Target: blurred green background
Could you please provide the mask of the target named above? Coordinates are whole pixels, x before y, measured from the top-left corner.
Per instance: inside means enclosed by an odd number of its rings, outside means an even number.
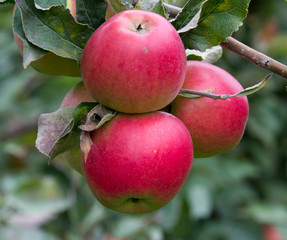
[[[250,115],[245,134],[240,144],[230,152],[215,157],[203,159],[195,159],[190,175],[184,186],[175,199],[163,208],[153,213],[142,215],[127,215],[114,212],[105,208],[94,199],[82,176],[70,168],[66,162],[56,161],[50,162],[35,149],[38,114],[57,110],[66,92],[78,82],[79,78],[45,76],[30,68],[23,70],[21,57],[13,40],[12,25],[12,6],[0,6],[0,240],[60,240],[98,239],[109,240],[164,240],[287,240],[287,234],[287,123],[287,95],[286,90],[287,80],[275,75],[264,89],[249,97],[250,107]],[[266,1],[252,0],[248,16],[240,30],[234,34],[235,38],[287,65],[287,2],[283,0]],[[269,72],[260,68],[229,51],[223,49],[223,57],[216,63],[234,75],[245,88],[261,81]],[[281,234],[281,238],[267,238],[274,230]]]

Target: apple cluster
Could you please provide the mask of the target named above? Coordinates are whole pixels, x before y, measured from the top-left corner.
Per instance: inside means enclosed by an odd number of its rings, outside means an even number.
[[[74,106],[84,101],[89,102],[98,102],[104,106],[117,111],[117,115],[98,129],[89,133],[92,143],[87,156],[82,155],[81,164],[71,156],[66,155],[73,167],[83,174],[91,190],[95,196],[104,206],[117,211],[127,213],[144,213],[153,211],[160,208],[169,202],[179,191],[189,174],[194,157],[209,157],[228,151],[239,143],[244,133],[249,111],[247,97],[240,97],[227,100],[215,100],[206,97],[188,98],[178,95],[181,88],[203,91],[213,89],[213,93],[220,94],[234,94],[243,90],[239,82],[226,71],[214,65],[199,61],[187,61],[184,46],[180,37],[170,22],[156,13],[138,10],[129,10],[120,13],[109,19],[96,30],[87,43],[83,52],[81,63],[81,72],[83,80],[68,93],[62,103],[61,107]],[[71,155],[80,156],[72,151]]]

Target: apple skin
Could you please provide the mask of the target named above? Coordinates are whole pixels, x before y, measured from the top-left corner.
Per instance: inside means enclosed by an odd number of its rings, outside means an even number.
[[[143,113],[158,110],[169,104],[177,95],[183,83],[186,70],[186,56],[184,46],[179,35],[169,21],[158,14],[146,11],[138,10],[128,10],[119,13],[109,19],[96,30],[88,41],[84,49],[81,62],[81,70],[84,83],[91,96],[98,102],[110,108],[121,112],[130,113]]]
[[[60,106],[61,107],[65,107],[76,106],[82,102],[91,102],[95,101],[93,99],[87,92],[82,81],[81,81],[66,94]],[[72,168],[78,172],[78,173],[83,174],[82,170],[81,161],[81,155],[82,155],[80,147],[77,147],[72,149],[61,154],[58,158],[62,159],[68,162]]]
[[[283,236],[278,230],[275,226],[269,224],[264,226],[263,231],[264,240],[286,240],[287,238],[286,238],[287,236]]]
[[[63,107],[76,106],[82,102],[94,102],[94,100],[89,94],[86,90],[84,85],[82,81],[81,81],[67,93],[61,103],[60,107]]]
[[[188,175],[191,168],[193,157],[193,150],[192,141],[187,129],[181,121],[172,115],[167,113],[158,111],[144,114],[129,114],[119,113],[116,117],[106,124],[92,133],[91,138],[93,143],[86,159],[82,158],[82,166],[85,178],[91,190],[96,198],[106,207],[123,213],[144,213],[156,210],[164,206],[174,197],[181,187]]]
[[[49,52],[39,59],[30,63],[30,66],[34,68],[36,70],[42,73],[49,75],[55,76],[62,75],[76,77],[80,77],[81,75],[80,67],[76,60],[71,59],[62,57],[55,54],[51,52]],[[24,45],[22,39],[15,33],[13,33],[14,38],[19,51],[23,57],[23,55]],[[67,4],[70,8],[71,13],[73,17],[76,17],[76,4],[75,0],[67,0]],[[17,6],[17,4],[15,4],[13,15],[14,17],[14,13]]]
[[[222,153],[231,149],[239,143],[244,133],[249,113],[249,107],[247,97],[234,97],[229,100],[214,100],[210,98],[204,97],[190,99],[179,96],[172,102],[171,113],[179,118],[185,124],[189,131],[193,140],[194,150],[194,157],[208,157]],[[197,61],[188,61],[187,66],[187,72],[183,88],[201,91],[212,89],[214,94],[236,94],[244,89],[234,77],[224,70],[214,65],[208,63]]]

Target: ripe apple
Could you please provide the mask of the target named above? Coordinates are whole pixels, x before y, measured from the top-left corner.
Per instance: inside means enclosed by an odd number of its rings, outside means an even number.
[[[94,102],[94,100],[89,94],[86,90],[84,85],[82,81],[81,81],[66,94],[60,106],[61,107],[76,106],[82,102]]]
[[[100,103],[108,107],[121,112],[130,113],[139,113],[148,112],[160,109],[169,104],[177,95],[183,83],[186,70],[186,56],[184,46],[179,35],[169,21],[163,17],[155,13],[141,10],[128,10],[117,14],[109,19],[96,30],[88,41],[84,49],[81,62],[81,71],[84,83],[91,96]]]
[[[62,75],[78,77],[81,76],[80,66],[78,64],[76,60],[71,59],[62,57],[55,54],[51,52],[49,52],[39,59],[30,63],[30,67],[31,66],[36,70],[42,73],[50,75]],[[21,55],[23,55],[24,48],[24,44],[22,39],[14,32],[13,34],[14,36],[15,41]],[[75,0],[67,0],[67,6],[70,10],[73,17],[76,17],[76,4]],[[15,4],[13,16],[14,19],[14,15],[15,11],[17,4]]]
[[[172,108],[171,113],[179,118],[185,124],[189,131],[193,140],[194,150],[194,157],[208,157],[228,151],[239,143],[244,133],[248,117],[249,109],[247,97],[234,97],[229,100],[214,100],[210,98],[204,97],[190,99],[179,96],[172,102]],[[226,71],[214,65],[208,63],[197,61],[188,61],[187,66],[187,72],[183,88],[201,91],[205,91],[210,89],[214,89],[213,94],[234,94],[244,90],[239,82]]]
[[[125,213],[141,213],[150,212],[160,208],[169,202],[177,193],[187,177],[191,168],[193,156],[193,152],[192,141],[187,129],[181,121],[169,113],[159,112],[155,112],[142,114],[128,114],[120,113],[113,119],[95,131],[91,135],[92,144],[86,159],[82,158],[82,166],[85,178],[91,190],[95,196],[104,206],[117,211]]]
[[[76,106],[82,102],[92,102],[94,101],[92,97],[88,94],[84,86],[83,82],[79,82],[76,86],[71,89],[65,96],[62,102],[60,107],[63,107]],[[72,149],[61,154],[58,158],[59,159],[68,161],[71,167],[81,174],[83,174],[82,172],[81,159],[81,155],[82,155],[80,147],[77,147]]]
[[[283,236],[276,227],[277,226],[269,225],[265,225],[263,229],[264,240],[286,240],[287,238],[287,236]]]

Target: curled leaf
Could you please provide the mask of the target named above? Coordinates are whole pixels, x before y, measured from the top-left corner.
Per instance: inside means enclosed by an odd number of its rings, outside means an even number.
[[[234,95],[229,96],[231,97],[240,97],[249,95],[254,93],[263,88],[272,77],[274,75],[271,73],[267,75],[262,81],[255,85],[247,88],[240,92]]]
[[[60,108],[56,111],[52,113],[41,114],[39,118],[38,127],[38,132],[36,142],[36,146],[39,151],[53,160],[56,156],[77,146],[79,146],[80,142],[80,138],[81,130],[77,127],[82,124],[86,114],[99,103],[92,103],[83,102],[77,106]]]
[[[80,138],[80,146],[82,154],[83,159],[84,157],[84,162],[86,162],[88,154],[90,150],[93,143],[90,136],[90,133],[86,131],[82,131]]]
[[[107,122],[111,120],[116,114],[116,112],[115,111],[105,107],[101,105],[98,105],[89,112],[87,116],[86,123],[83,125],[79,126],[80,129],[84,131],[89,131],[87,132],[93,131],[97,129],[103,125]]]
[[[214,47],[207,49],[205,50],[207,51],[202,52],[198,50],[194,50],[187,49],[186,51],[187,59],[190,60],[198,60],[210,63],[214,63],[221,58],[222,54],[222,47],[220,46],[214,46]]]

